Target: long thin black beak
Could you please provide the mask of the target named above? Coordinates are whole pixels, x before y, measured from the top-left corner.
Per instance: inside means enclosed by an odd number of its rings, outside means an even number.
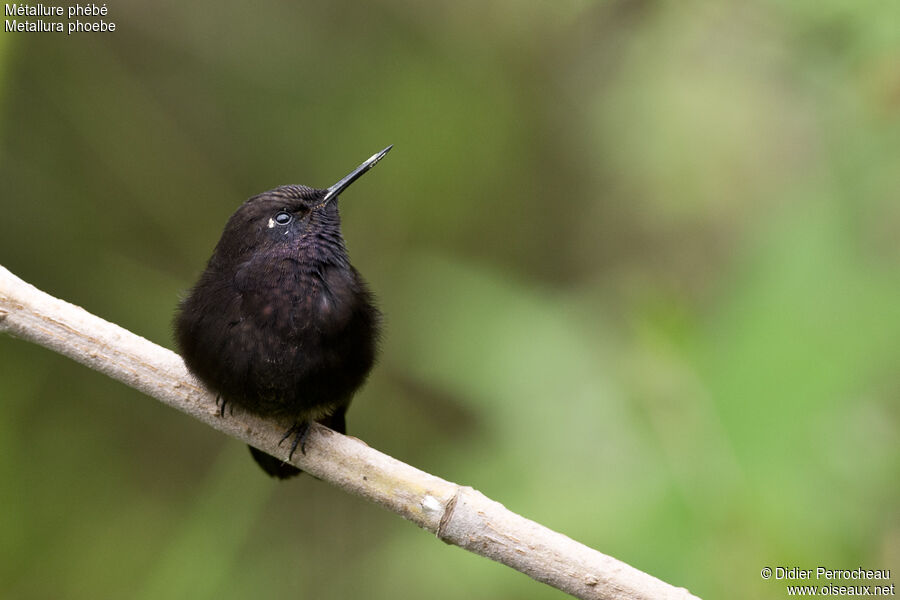
[[[391,145],[369,158],[353,171],[338,182],[327,189],[327,192],[321,203],[322,206],[335,198],[345,189],[370,169],[388,153],[393,146]]]

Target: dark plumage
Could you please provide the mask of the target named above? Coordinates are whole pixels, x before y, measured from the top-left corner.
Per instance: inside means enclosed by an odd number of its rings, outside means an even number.
[[[175,323],[176,341],[188,368],[224,401],[255,414],[294,422],[286,437],[294,435],[293,449],[303,445],[310,421],[318,421],[344,434],[344,415],[355,391],[363,384],[375,360],[380,317],[367,286],[349,260],[341,232],[337,195],[383,156],[391,147],[374,156],[332,188],[316,189],[297,185],[280,187],[250,198],[231,216],[203,274],[179,308]],[[270,475],[285,478],[300,473],[298,469],[251,447],[254,458]]]

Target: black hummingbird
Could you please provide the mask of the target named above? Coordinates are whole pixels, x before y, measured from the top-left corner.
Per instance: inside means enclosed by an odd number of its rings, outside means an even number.
[[[293,436],[290,456],[300,444],[301,452],[312,420],[345,434],[345,414],[355,391],[363,384],[376,358],[380,316],[368,287],[350,261],[340,227],[338,195],[389,152],[391,145],[362,163],[358,168],[326,190],[297,185],[282,186],[250,198],[231,216],[203,274],[179,307],[175,322],[176,341],[188,369],[219,396],[223,417],[226,404],[234,404],[254,414],[293,422],[281,441]],[[251,446],[252,457],[270,475],[284,479],[300,473],[298,469]]]

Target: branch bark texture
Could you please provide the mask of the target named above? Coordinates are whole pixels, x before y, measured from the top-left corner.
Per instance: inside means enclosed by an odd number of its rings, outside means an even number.
[[[296,453],[291,463],[318,478],[385,507],[449,543],[507,565],[578,598],[614,600],[689,599],[695,596],[512,512],[472,488],[451,483],[408,465],[369,447],[356,438],[345,436],[316,425],[308,438],[305,455]],[[283,429],[281,425],[242,412],[220,418],[214,396],[188,372],[180,356],[74,305],[53,297],[22,281],[0,265],[0,331],[41,345],[120,381],[227,434],[275,456],[286,456],[286,450],[278,445]]]

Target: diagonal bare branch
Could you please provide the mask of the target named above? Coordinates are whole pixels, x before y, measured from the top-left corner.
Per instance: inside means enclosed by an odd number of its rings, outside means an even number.
[[[615,600],[690,599],[695,596],[510,511],[471,488],[449,482],[419,470],[371,448],[359,440],[317,425],[309,436],[306,455],[295,455],[291,463],[312,475],[380,505],[435,534],[440,539],[509,566],[578,598]],[[278,447],[282,425],[242,413],[220,418],[214,397],[189,373],[178,355],[74,305],[55,298],[30,285],[0,266],[0,331],[42,345],[120,381],[227,434],[275,456],[285,455],[285,450]]]

